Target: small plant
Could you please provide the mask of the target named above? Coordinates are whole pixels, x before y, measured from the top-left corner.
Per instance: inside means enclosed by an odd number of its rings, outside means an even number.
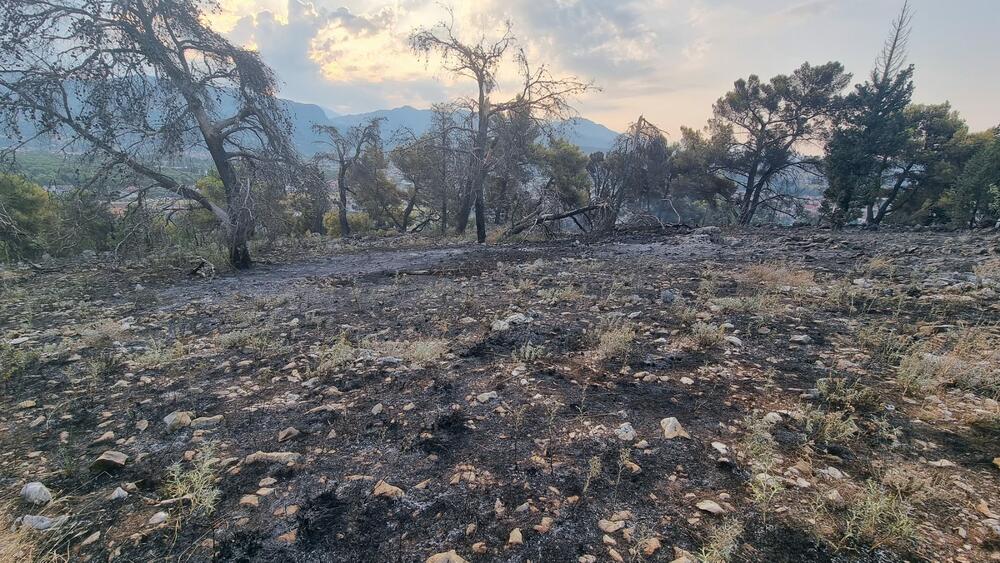
[[[356,351],[354,347],[350,342],[345,334],[341,334],[337,341],[331,346],[321,352],[319,365],[317,369],[321,374],[329,374],[335,371],[339,368],[354,361],[356,355]]]
[[[729,518],[713,531],[708,541],[702,548],[697,556],[700,563],[726,563],[732,560],[739,547],[739,538],[744,534],[744,524],[736,518]]]
[[[699,321],[695,323],[691,326],[691,338],[697,348],[701,349],[711,349],[720,347],[725,341],[724,333],[721,327]]]
[[[535,346],[529,342],[516,349],[513,354],[514,359],[521,362],[531,362],[540,359],[546,355],[546,349],[543,345]]]
[[[760,292],[754,295],[739,297],[727,297],[717,298],[711,301],[724,312],[729,313],[745,314],[765,316],[774,316],[781,312],[782,306],[778,296],[770,293]]]
[[[152,368],[164,365],[184,357],[185,352],[183,344],[178,341],[171,347],[166,346],[163,342],[158,340],[152,342],[148,349],[134,359],[134,362],[138,365],[147,368]]]
[[[784,489],[782,482],[773,475],[777,469],[779,459],[776,442],[770,432],[773,425],[762,417],[748,417],[743,421],[747,431],[741,444],[741,448],[748,460],[753,475],[749,483],[751,497],[766,519],[774,500]]]
[[[0,384],[3,384],[26,375],[28,371],[35,368],[39,362],[39,355],[35,352],[31,350],[24,350],[10,345],[4,342],[0,342]]]
[[[86,362],[86,375],[93,385],[98,385],[116,374],[122,367],[122,362],[114,351],[108,350],[103,350],[94,357]]]
[[[856,423],[854,417],[842,412],[833,411],[827,412],[809,406],[805,412],[805,431],[812,439],[822,443],[842,443],[850,439],[860,431]]]
[[[583,488],[581,493],[585,496],[587,493],[593,480],[601,474],[602,470],[602,462],[598,456],[592,456],[588,461],[588,470]]]
[[[745,280],[755,285],[761,285],[774,288],[785,287],[799,288],[816,286],[813,272],[807,270],[795,269],[781,263],[765,263],[750,266],[744,273]]]
[[[845,378],[823,378],[817,381],[817,389],[821,398],[829,404],[855,411],[870,411],[879,409],[881,405],[881,400],[877,392],[870,387],[864,385],[857,381],[850,382]]]
[[[438,339],[419,339],[407,341],[378,341],[366,338],[362,345],[382,354],[400,358],[414,364],[422,365],[437,360],[447,352],[449,345],[448,340]]]
[[[119,341],[124,337],[126,331],[121,324],[109,319],[104,319],[88,326],[81,331],[81,336],[85,345],[91,348],[106,348],[111,346],[114,342]]]
[[[574,301],[583,297],[583,293],[574,286],[569,285],[559,287],[543,289],[538,291],[539,298],[552,303],[556,303],[568,301]]]
[[[882,327],[866,327],[858,332],[858,339],[862,348],[871,355],[872,361],[879,365],[889,366],[894,365],[900,360],[903,353],[907,347],[898,334],[893,330]]]
[[[234,331],[220,335],[217,339],[221,346],[228,349],[233,349],[246,348],[256,353],[261,354],[274,347],[275,343],[266,335],[256,330],[246,329]]]
[[[844,540],[850,543],[859,543],[872,548],[901,546],[911,543],[916,535],[916,525],[910,515],[911,507],[896,493],[889,492],[876,482],[869,481],[855,499],[850,507],[846,518]]]
[[[599,332],[598,339],[597,352],[599,356],[606,359],[618,358],[625,359],[632,351],[637,334],[631,323],[622,322],[608,324]]]
[[[185,498],[190,504],[190,515],[195,516],[208,516],[214,512],[216,503],[220,495],[220,491],[216,486],[217,476],[215,468],[216,458],[214,445],[206,443],[187,467],[179,463],[175,463],[167,468],[167,477],[164,491],[168,498]]]

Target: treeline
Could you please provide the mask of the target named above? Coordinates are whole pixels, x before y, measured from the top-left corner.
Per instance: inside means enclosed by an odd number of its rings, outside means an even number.
[[[742,78],[713,105],[713,116],[703,129],[684,128],[676,141],[641,116],[605,151],[587,155],[561,137],[559,125],[574,114],[570,102],[595,86],[530,64],[508,25],[499,39],[465,43],[449,22],[414,31],[409,40],[416,55],[439,55],[445,70],[468,80],[468,96],[435,106],[433,125],[425,132],[384,132],[378,119],[347,129],[317,127],[326,144],[316,158],[307,161],[292,148],[290,124],[275,96],[275,78],[256,53],[235,46],[205,25],[202,14],[214,4],[201,0],[112,0],[81,9],[32,0],[0,6],[0,118],[5,138],[20,139],[21,124],[30,123],[32,133],[59,137],[70,152],[81,153],[87,175],[68,196],[45,196],[22,179],[7,175],[0,199],[0,232],[5,258],[72,251],[74,246],[52,244],[59,239],[97,250],[152,252],[173,245],[223,240],[228,258],[237,268],[250,265],[249,239],[308,233],[348,236],[370,231],[464,233],[474,227],[477,241],[537,230],[608,231],[625,222],[749,225],[773,222],[818,221],[838,228],[853,223],[935,224],[968,227],[994,224],[1000,216],[1000,129],[974,133],[948,104],[913,104],[913,66],[905,62],[910,15],[905,5],[869,75],[857,85],[840,63],[804,64],[786,75]],[[162,164],[195,153],[209,155],[212,174],[196,182]],[[520,88],[506,99],[496,89],[501,62],[514,58]],[[97,224],[83,234],[76,223],[51,218],[73,216]],[[87,32],[87,41],[64,43],[66,29]]]

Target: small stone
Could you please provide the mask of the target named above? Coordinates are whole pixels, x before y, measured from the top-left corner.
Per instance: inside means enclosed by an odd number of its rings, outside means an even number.
[[[469,562],[457,554],[455,550],[448,550],[450,551],[434,554],[426,559],[425,563],[467,563]]]
[[[477,395],[476,400],[480,403],[486,403],[490,401],[498,398],[498,395],[496,391],[492,391],[486,392]]]
[[[708,512],[712,514],[717,515],[725,513],[725,509],[722,508],[719,504],[714,501],[710,500],[702,500],[696,504],[697,508],[703,511]]]
[[[127,498],[130,494],[121,487],[116,487],[114,491],[108,496],[109,500],[118,500]]]
[[[210,417],[199,417],[192,420],[190,424],[191,428],[196,429],[204,429],[213,428],[219,425],[223,420],[223,414]]]
[[[91,446],[103,444],[113,442],[115,439],[115,433],[112,431],[108,431],[104,433],[90,444]]]
[[[148,420],[142,419],[137,422],[135,426],[138,431],[141,432],[146,430],[147,429],[149,424]]]
[[[474,543],[471,547],[473,553],[480,554],[484,554],[488,552],[487,544],[481,541]]]
[[[689,377],[683,376],[685,377],[681,377],[679,381],[683,384],[686,385],[692,385],[694,384],[694,380]]]
[[[266,452],[258,451],[245,457],[244,464],[261,463],[296,463],[301,459],[301,454],[292,452]]]
[[[245,506],[255,507],[259,506],[259,497],[254,494],[248,494],[242,496],[239,502],[240,505]]]
[[[928,462],[928,464],[934,467],[941,468],[946,468],[955,467],[956,465],[955,463],[945,459],[939,459],[941,460]]]
[[[259,480],[258,486],[263,487],[269,487],[277,483],[276,479],[272,477],[267,477]]]
[[[165,416],[163,421],[167,426],[168,433],[188,426],[190,426],[192,419],[192,413],[188,411],[175,411]]]
[[[648,557],[654,555],[662,546],[660,540],[654,537],[645,539],[640,542],[639,546],[643,554]]]
[[[36,407],[37,403],[35,400],[26,400],[17,403],[16,407],[23,410],[28,409]]]
[[[613,521],[605,519],[601,519],[598,523],[598,527],[604,532],[609,534],[616,532],[621,529],[625,526],[625,521]]]
[[[85,547],[94,543],[100,539],[101,535],[101,531],[96,531],[83,540],[80,545],[81,547]]]
[[[149,519],[148,524],[151,525],[158,525],[164,523],[168,518],[168,512],[161,511],[156,513]]]
[[[371,412],[372,415],[378,415],[382,413],[384,409],[383,403],[379,403],[372,407]]]
[[[691,439],[690,436],[675,417],[669,417],[661,420],[660,424],[666,439],[673,439],[678,437]]]
[[[95,471],[110,471],[124,467],[128,459],[127,454],[111,450],[109,450],[102,453],[91,465],[91,469]]]
[[[54,518],[38,515],[25,515],[15,521],[15,524],[19,523],[29,528],[41,531],[58,527],[68,520],[68,516],[65,515]]]
[[[404,491],[398,487],[388,484],[384,480],[380,480],[375,486],[373,490],[373,495],[377,497],[389,498],[397,500],[401,498],[405,495]]]
[[[810,336],[806,335],[795,335],[790,338],[790,343],[798,345],[807,345],[812,344],[813,340]]]
[[[616,436],[623,441],[630,442],[636,438],[636,432],[632,426],[629,422],[625,422],[618,427],[615,431]]]
[[[297,528],[283,534],[279,535],[276,539],[283,543],[292,544],[296,542],[297,538]]]
[[[279,432],[276,440],[280,443],[294,438],[300,435],[302,433],[294,427],[287,427]]]
[[[20,494],[24,502],[36,505],[44,505],[52,501],[52,495],[45,485],[40,482],[32,482],[25,485],[21,490]]]
[[[546,516],[541,519],[541,522],[533,527],[534,530],[539,533],[544,534],[549,532],[554,521],[555,520],[551,517]]]
[[[507,544],[509,546],[523,545],[523,539],[521,531],[519,528],[515,528],[510,532]]]
[[[780,423],[782,420],[782,416],[778,413],[773,411],[766,414],[763,419],[766,423],[774,425]]]
[[[722,455],[728,455],[729,452],[728,447],[725,443],[717,442],[712,442],[712,447]]]

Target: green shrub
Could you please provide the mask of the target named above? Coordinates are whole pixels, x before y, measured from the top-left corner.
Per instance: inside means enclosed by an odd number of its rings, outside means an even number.
[[[25,351],[0,341],[0,383],[5,383],[9,381],[20,377],[24,375],[38,364],[39,358],[38,354],[30,350]]]
[[[362,212],[350,212],[348,215],[348,223],[351,230],[351,234],[359,234],[368,232],[373,229],[373,222],[369,214]],[[338,212],[337,210],[332,210],[324,215],[323,222],[329,236],[340,236],[341,234]]]
[[[53,203],[48,193],[42,187],[28,181],[19,176],[8,174],[0,174],[0,261],[12,261],[41,254],[44,250],[43,238],[47,229],[54,223],[55,216]]]

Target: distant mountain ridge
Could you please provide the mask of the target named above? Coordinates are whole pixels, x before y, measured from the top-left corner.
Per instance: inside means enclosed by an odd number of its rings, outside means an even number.
[[[433,114],[431,109],[419,109],[409,106],[348,115],[330,115],[334,113],[317,105],[282,99],[294,127],[293,138],[298,149],[305,154],[311,155],[322,150],[321,137],[311,130],[314,124],[333,126],[343,130],[360,124],[372,118],[383,118],[382,132],[386,139],[395,131],[401,129],[409,129],[419,136],[430,128]],[[602,125],[584,118],[574,118],[567,121],[561,128],[561,132],[567,140],[581,147],[584,152],[605,151],[612,146],[618,133]]]

